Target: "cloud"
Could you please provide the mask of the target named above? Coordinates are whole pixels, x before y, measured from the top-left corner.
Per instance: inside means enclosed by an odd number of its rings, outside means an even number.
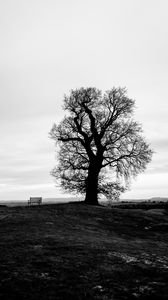
[[[43,184],[54,194],[54,184],[51,180],[49,173],[55,164],[54,143],[48,139],[48,133],[54,122],[59,122],[64,114],[61,107],[64,93],[68,93],[70,89],[85,86],[95,86],[103,90],[109,89],[114,86],[126,86],[128,90],[128,95],[136,100],[135,120],[139,120],[143,124],[144,134],[155,152],[153,159],[146,172],[152,175],[162,174],[163,178],[167,174],[168,148],[167,134],[168,130],[167,118],[168,112],[167,97],[168,59],[167,54],[168,50],[167,31],[168,26],[167,15],[168,6],[167,1],[162,1],[162,5],[157,1],[135,1],[131,0],[125,1],[79,1],[74,0],[50,1],[31,0],[27,1],[17,0],[7,0],[0,3],[0,17],[1,21],[0,30],[1,37],[0,60],[0,128],[1,143],[0,154],[1,164],[0,183],[3,190],[1,197],[6,195],[11,196],[16,184],[15,195],[23,195],[22,190],[35,187],[41,189]],[[167,183],[163,180],[166,189]],[[136,186],[135,190],[140,191]],[[144,185],[140,185],[142,190]]]
[[[55,164],[54,145],[49,139],[46,130],[51,128],[46,128],[44,124],[46,123],[51,125],[51,122],[42,117],[43,118],[31,118],[31,120],[17,121],[13,125],[13,122],[6,122],[5,131],[1,128],[2,133],[1,138],[1,143],[0,156],[1,162],[0,183],[3,184],[17,185],[23,184],[23,185],[47,183],[49,182],[52,183],[50,172],[54,165]]]

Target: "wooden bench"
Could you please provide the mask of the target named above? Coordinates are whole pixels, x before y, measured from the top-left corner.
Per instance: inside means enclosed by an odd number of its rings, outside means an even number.
[[[33,204],[41,205],[42,203],[42,197],[30,197],[30,199],[28,201],[28,205],[35,205]]]

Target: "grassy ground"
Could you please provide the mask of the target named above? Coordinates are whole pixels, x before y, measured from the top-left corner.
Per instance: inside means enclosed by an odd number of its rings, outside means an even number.
[[[90,207],[77,203],[75,204],[63,204],[26,207],[0,207],[0,299],[5,300],[18,299],[33,300],[51,300],[64,299],[70,300],[99,299],[103,300],[142,299],[150,299],[155,300],[168,299],[168,209],[131,209],[96,207]]]

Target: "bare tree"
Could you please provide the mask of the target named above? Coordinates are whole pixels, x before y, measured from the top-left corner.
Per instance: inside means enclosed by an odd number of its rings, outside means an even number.
[[[152,151],[142,135],[142,130],[140,125],[132,119],[134,105],[134,101],[127,97],[127,93],[125,88],[113,88],[102,95],[101,91],[95,88],[79,88],[81,89],[72,90],[69,96],[64,96],[64,110],[68,112],[59,125],[54,124],[50,132],[50,137],[56,141],[56,144],[60,145],[58,159],[59,165],[52,170],[52,175],[59,179],[62,187],[70,192],[85,193],[85,203],[94,205],[98,205],[98,194],[102,193],[108,196],[117,194],[115,192],[123,192],[124,188],[121,183],[128,183],[131,177],[145,170],[146,165],[150,162],[152,155]]]

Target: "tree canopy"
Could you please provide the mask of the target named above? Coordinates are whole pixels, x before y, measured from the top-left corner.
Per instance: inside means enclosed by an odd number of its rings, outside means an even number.
[[[50,132],[50,137],[55,140],[57,145],[59,145],[58,160],[58,165],[53,169],[52,174],[60,183],[65,190],[85,194],[85,202],[89,204],[98,204],[98,194],[103,194],[109,197],[118,197],[120,192],[124,191],[131,178],[144,171],[147,164],[151,161],[152,151],[149,145],[143,136],[141,125],[133,120],[134,101],[127,96],[127,92],[125,88],[115,88],[115,87],[103,94],[99,89],[93,88],[82,88],[70,91],[70,95],[64,97],[64,110],[68,113],[58,125],[54,124]]]

